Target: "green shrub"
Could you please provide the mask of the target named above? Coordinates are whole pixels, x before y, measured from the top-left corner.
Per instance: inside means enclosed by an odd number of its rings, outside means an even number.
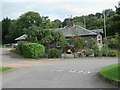
[[[97,44],[96,44],[91,48],[93,48],[94,56],[100,56],[100,52],[99,48]]]
[[[116,57],[118,53],[117,50],[110,50],[108,54],[108,56],[112,57]]]
[[[27,58],[41,58],[46,57],[45,52],[45,47],[43,45],[35,43],[27,43],[23,41],[19,41],[21,42],[18,42],[18,46],[16,48],[16,52],[21,55],[22,55]]]
[[[48,58],[60,58],[62,53],[61,52],[60,50],[53,48],[54,49],[49,49],[48,52]]]
[[[101,52],[102,50],[102,56],[108,56],[109,50],[109,48],[107,44],[103,44],[102,48]]]
[[[94,53],[92,49],[87,50],[85,51],[85,55],[88,56]]]
[[[39,58],[46,58],[47,56],[45,52],[43,53],[41,53],[39,54]]]
[[[43,45],[35,43],[27,43],[23,45],[22,48],[22,52],[24,57],[29,58],[35,58],[44,57],[42,56],[44,52],[45,54],[45,47]]]
[[[16,47],[16,53],[17,53],[21,55],[23,55],[22,50],[23,45],[27,43],[23,41],[19,41],[17,46]]]

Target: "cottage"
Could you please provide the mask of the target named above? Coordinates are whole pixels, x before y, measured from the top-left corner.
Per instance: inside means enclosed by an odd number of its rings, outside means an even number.
[[[90,42],[90,40],[96,39],[97,42],[100,49],[101,49],[102,45],[102,37],[103,29],[89,30],[77,25],[72,25],[70,26],[66,26],[62,28],[57,28],[53,30],[55,30],[62,31],[65,37],[68,39],[74,36],[78,36],[83,37],[85,38],[86,42]]]

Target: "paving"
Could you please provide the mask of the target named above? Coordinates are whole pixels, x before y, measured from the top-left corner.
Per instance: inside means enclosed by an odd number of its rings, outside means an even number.
[[[4,54],[10,50],[7,49],[3,49],[5,50],[2,50],[4,55],[2,55],[2,60],[5,65],[10,65],[15,67],[12,70],[2,73],[2,87],[5,88],[115,88],[117,87],[101,79],[98,75],[98,71],[105,66],[112,64],[118,63],[118,58],[106,58],[102,57],[98,58],[78,58],[60,59],[51,59],[47,60],[45,59],[26,61],[28,60],[21,57],[12,57],[8,54]],[[17,63],[22,66],[17,67],[12,64],[16,64]],[[24,62],[28,62],[25,64],[24,63]],[[23,67],[21,64],[24,64]],[[25,65],[28,65],[28,66],[25,67]]]

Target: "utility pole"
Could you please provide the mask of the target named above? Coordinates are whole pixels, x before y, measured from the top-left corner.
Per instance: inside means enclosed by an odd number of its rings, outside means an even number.
[[[86,28],[86,20],[84,16],[84,28]]]
[[[105,9],[103,13],[104,17],[104,26],[105,38],[105,42],[107,45],[107,41],[106,32],[106,20]],[[106,52],[106,58],[107,56],[107,50]]]
[[[106,19],[105,14],[105,10],[103,11],[104,19],[104,28],[105,36],[105,40],[107,40],[106,35]]]

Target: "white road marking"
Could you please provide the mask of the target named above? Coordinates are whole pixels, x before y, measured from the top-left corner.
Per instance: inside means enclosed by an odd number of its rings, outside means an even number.
[[[76,73],[82,73],[84,71],[79,71]]]
[[[74,73],[78,70],[69,70],[71,71],[67,71],[70,72]]]
[[[89,71],[87,71],[82,73],[86,74],[90,74],[92,72]]]
[[[60,72],[64,70],[60,69],[57,71]]]
[[[82,71],[72,70],[72,69],[67,72],[74,73],[78,73],[89,74],[92,72],[88,71],[84,71],[80,70]],[[60,69],[57,69],[59,70],[49,70],[51,71],[55,71],[62,72],[64,70]]]
[[[49,71],[53,71],[55,70],[51,70]]]
[[[88,75],[89,74],[92,72],[88,71]]]

